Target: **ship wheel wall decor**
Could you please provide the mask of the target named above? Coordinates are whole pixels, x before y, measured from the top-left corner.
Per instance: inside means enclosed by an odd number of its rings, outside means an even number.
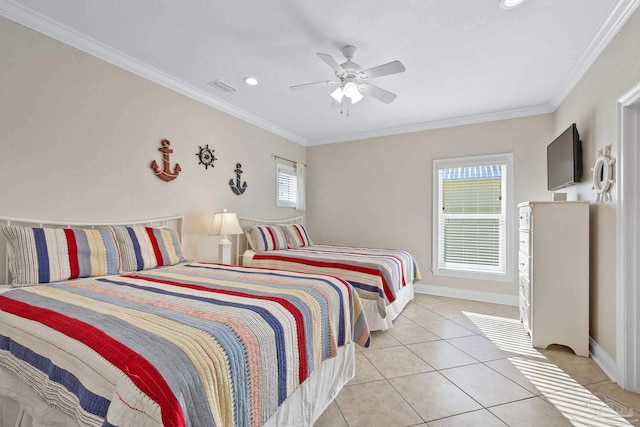
[[[593,189],[597,192],[596,203],[612,200],[610,192],[612,184],[615,184],[614,171],[615,158],[611,158],[611,145],[607,145],[602,149],[596,151],[596,161],[592,169],[592,177]]]
[[[205,148],[199,146],[199,152],[195,154],[199,159],[199,164],[203,164],[206,170],[209,166],[214,167],[214,163],[217,159],[214,154],[215,150],[209,148],[207,143]]]
[[[237,195],[242,195],[246,191],[247,185],[246,181],[241,184],[241,174],[243,173],[241,164],[237,162],[235,171],[236,175],[236,180],[232,179],[229,181],[229,185],[232,191]]]

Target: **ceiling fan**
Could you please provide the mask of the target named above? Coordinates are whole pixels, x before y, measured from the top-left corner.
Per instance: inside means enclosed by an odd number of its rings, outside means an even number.
[[[348,106],[359,102],[366,95],[370,96],[389,105],[398,95],[369,83],[369,79],[404,72],[406,68],[398,61],[393,61],[388,63],[364,70],[360,65],[352,61],[352,59],[357,49],[355,46],[347,45],[341,50],[347,62],[340,64],[330,55],[322,53],[317,53],[318,57],[333,69],[338,80],[321,81],[293,86],[290,87],[291,90],[296,90],[319,86],[339,86],[331,93],[331,97],[341,106],[345,104]]]

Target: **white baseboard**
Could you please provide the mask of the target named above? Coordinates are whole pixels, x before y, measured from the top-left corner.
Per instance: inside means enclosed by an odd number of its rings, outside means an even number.
[[[598,344],[592,337],[589,337],[590,352],[590,356],[594,361],[612,381],[617,383],[616,379],[617,365],[616,361],[601,347]]]
[[[420,293],[448,297],[465,299],[506,305],[517,306],[519,305],[519,300],[517,295],[511,295],[480,291],[446,287],[433,285],[419,284],[415,284],[414,287],[416,293]]]

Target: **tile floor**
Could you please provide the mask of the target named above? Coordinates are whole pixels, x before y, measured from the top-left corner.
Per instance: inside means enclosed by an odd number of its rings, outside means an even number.
[[[462,426],[482,427],[503,426],[640,426],[640,394],[626,392],[610,381],[592,359],[579,357],[561,346],[544,350],[533,349],[518,319],[517,307],[417,294],[395,322],[392,330],[373,332],[371,346],[365,350],[356,346],[356,376],[341,392],[316,423],[314,427],[383,427],[424,426],[437,427]]]

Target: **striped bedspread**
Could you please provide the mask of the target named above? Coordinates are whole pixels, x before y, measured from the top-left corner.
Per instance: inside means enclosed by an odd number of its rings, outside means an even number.
[[[259,426],[268,420],[278,407],[323,361],[335,355],[338,347],[353,342],[368,346],[370,336],[358,296],[345,281],[326,276],[196,263],[187,263],[124,275],[82,279],[10,290],[0,295],[0,364],[29,384],[46,400],[78,420],[82,426]]]
[[[321,245],[312,245],[293,249],[255,252],[249,264],[254,267],[270,268],[312,273],[333,275],[348,281],[357,291],[361,298],[376,300],[379,313],[384,319],[386,315],[386,305],[395,301],[397,292],[409,282],[420,280],[420,272],[412,255],[409,252],[398,250]]]

